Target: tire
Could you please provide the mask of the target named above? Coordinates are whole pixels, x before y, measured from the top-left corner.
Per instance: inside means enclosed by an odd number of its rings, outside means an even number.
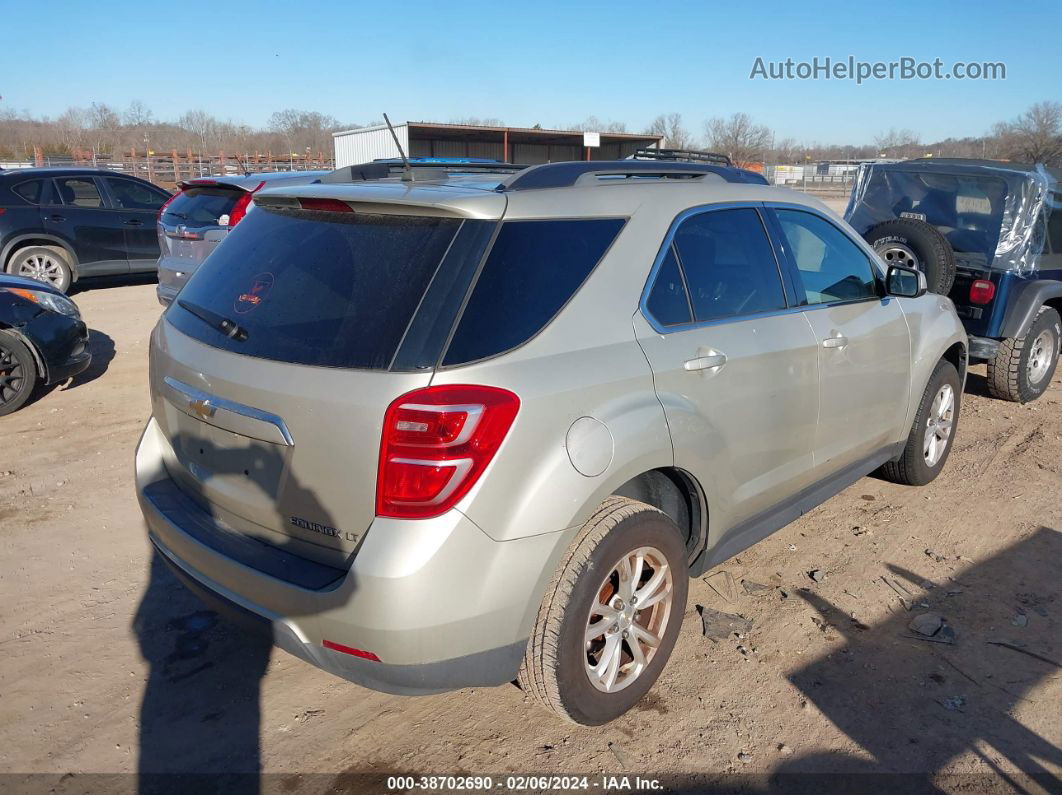
[[[655,682],[673,650],[684,615],[688,588],[686,550],[679,529],[664,513],[644,503],[623,497],[608,497],[581,529],[546,590],[518,677],[523,690],[552,713],[581,725],[600,725],[617,718],[639,701]],[[614,609],[624,590],[618,575],[622,562],[639,550],[646,555],[639,588],[644,592],[658,571],[666,588],[670,585],[670,605],[665,598],[636,613],[631,604],[623,605],[620,622],[590,609],[602,600]],[[650,654],[639,641],[642,625],[655,630],[660,642]],[[606,692],[609,666],[605,665],[608,648],[617,648],[613,692]],[[587,641],[590,619],[596,615],[594,626],[616,626],[614,633],[603,629],[597,636]],[[593,661],[602,667],[605,675],[593,685],[588,667]],[[642,649],[644,665],[635,662],[631,639]],[[653,600],[655,591],[646,591],[643,600]],[[636,624],[622,623],[634,614]]]
[[[903,452],[899,458],[884,465],[878,472],[886,479],[903,485],[922,486],[934,480],[943,468],[951,451],[957,427],[961,405],[961,383],[958,372],[952,363],[941,360],[935,369],[924,392]],[[941,442],[939,433],[934,434],[937,440],[931,461],[928,443],[931,420],[941,432],[944,422],[948,422],[946,438]],[[947,419],[941,418],[937,413],[938,396],[942,396],[946,389],[950,389],[951,410]]]
[[[1054,308],[1043,306],[1039,311],[1027,333],[1022,338],[1009,338],[1002,341],[994,358],[988,362],[987,369],[988,390],[993,397],[1014,402],[1026,403],[1037,399],[1046,391],[1051,382],[1057,366],[1062,329],[1058,312]]]
[[[57,246],[30,246],[16,250],[8,264],[8,273],[25,276],[50,284],[60,290],[65,294],[69,289],[73,279],[73,271],[68,252]]]
[[[887,263],[915,268],[925,273],[930,292],[947,296],[954,282],[956,269],[954,252],[949,242],[939,230],[929,224],[915,219],[900,218],[878,224],[866,233],[865,238]]]
[[[0,329],[0,416],[10,414],[22,407],[31,396],[38,380],[38,373],[35,359],[24,343],[13,334]]]

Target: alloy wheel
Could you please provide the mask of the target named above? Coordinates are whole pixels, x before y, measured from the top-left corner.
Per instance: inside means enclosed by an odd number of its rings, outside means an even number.
[[[949,443],[954,423],[955,395],[953,388],[950,384],[944,384],[935,396],[930,408],[924,439],[923,453],[927,466],[933,467],[939,462]]]
[[[921,271],[922,268],[916,254],[908,246],[893,242],[879,249],[879,254],[889,265],[893,265]]]
[[[12,351],[0,346],[0,406],[13,401],[24,389],[26,381],[26,374],[21,363],[15,357]]]
[[[643,673],[654,657],[664,637],[671,615],[674,592],[673,574],[663,553],[655,548],[646,546],[627,553],[614,566],[602,582],[588,616],[585,634],[585,671],[592,685],[598,690],[609,693],[617,692],[629,686]]]
[[[64,279],[63,266],[55,257],[45,254],[34,253],[28,256],[19,264],[18,275],[27,277],[56,286],[61,285]]]

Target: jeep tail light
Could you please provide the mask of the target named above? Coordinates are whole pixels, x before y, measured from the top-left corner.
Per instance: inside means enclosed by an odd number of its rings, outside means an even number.
[[[519,410],[520,400],[514,393],[495,387],[463,385],[439,385],[413,391],[393,401],[385,413],[377,481],[376,516],[397,518],[428,518],[442,514],[452,507],[472,488],[502,444]]]
[[[253,198],[253,194],[262,188],[266,184],[263,180],[253,189],[242,194],[237,200],[228,214],[228,225],[230,228],[235,226],[245,215]]]
[[[980,279],[972,282],[970,287],[969,296],[971,303],[982,305],[988,304],[994,297],[996,288],[994,282],[987,280]]]

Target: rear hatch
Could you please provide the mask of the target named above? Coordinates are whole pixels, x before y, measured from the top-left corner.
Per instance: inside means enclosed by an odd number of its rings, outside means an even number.
[[[165,464],[176,485],[228,528],[326,564],[340,566],[353,553],[375,515],[376,476],[383,414],[394,397],[428,384],[454,318],[496,222],[466,219],[437,208],[391,207],[376,203],[367,213],[336,200],[309,200],[316,208],[257,206],[191,279],[159,324],[152,348],[151,378],[154,416],[170,445]]]
[[[159,218],[159,241],[163,259],[173,260],[168,267],[191,271],[202,262],[229,230],[233,215],[249,192],[241,187],[209,180],[183,183],[180,191],[164,208]]]

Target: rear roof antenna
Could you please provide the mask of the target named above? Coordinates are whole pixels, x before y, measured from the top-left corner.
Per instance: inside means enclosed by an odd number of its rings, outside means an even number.
[[[403,162],[403,168],[402,181],[410,182],[414,180],[413,171],[394,129],[386,113],[383,116],[389,130],[401,157]]]

